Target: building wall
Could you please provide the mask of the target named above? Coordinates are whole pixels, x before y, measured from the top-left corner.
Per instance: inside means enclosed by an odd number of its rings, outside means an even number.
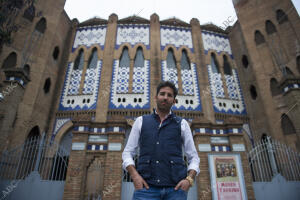
[[[156,87],[161,79],[175,81],[179,89],[178,102],[173,108],[175,113],[187,119],[191,124],[193,132],[198,133],[195,137],[206,138],[212,152],[233,152],[231,145],[236,143],[245,145],[242,124],[248,122],[246,109],[238,75],[228,36],[224,33],[219,33],[209,30],[202,31],[198,19],[192,19],[189,25],[176,19],[160,21],[158,16],[154,13],[149,20],[133,17],[119,20],[116,14],[112,14],[107,21],[99,19],[95,22],[89,21],[77,25],[73,32],[73,43],[68,60],[64,82],[60,85],[61,96],[56,106],[57,110],[51,134],[51,138],[59,143],[64,133],[73,127],[73,142],[76,147],[71,152],[65,190],[64,199],[74,199],[83,198],[92,191],[87,187],[89,180],[88,175],[92,160],[99,160],[104,169],[102,196],[107,199],[120,199],[123,172],[121,168],[121,153],[126,143],[125,132],[129,128],[136,117],[150,112],[156,105],[154,99],[156,92]],[[92,85],[90,93],[85,93],[86,81],[89,77],[88,72],[89,61],[93,53],[93,49],[97,49],[97,64],[95,68],[93,79],[96,84]],[[135,74],[134,60],[139,46],[142,50],[144,58],[144,69],[139,69],[143,75],[138,78]],[[210,144],[210,138],[217,134],[227,138],[231,135],[236,136],[243,138],[237,141],[220,144]],[[209,71],[211,64],[211,53],[214,53],[219,64],[219,73],[215,74]],[[181,59],[184,49],[187,54],[190,64],[190,70],[185,71],[181,70]],[[128,49],[129,67],[124,69],[120,65],[124,48]],[[168,53],[169,48],[174,52],[175,68],[171,70],[167,67]],[[224,73],[224,55],[230,65],[231,76]],[[250,173],[246,173],[249,196],[252,194]],[[82,65],[77,69],[73,68],[82,50]],[[139,79],[142,83],[142,89],[137,92],[134,88]],[[205,162],[207,155],[199,149],[199,154]],[[196,143],[196,148],[205,141],[200,139]],[[203,185],[199,184],[198,191],[204,191]],[[208,167],[203,165],[200,170],[208,171]],[[109,187],[114,187],[113,193],[109,192]],[[219,89],[223,91],[221,95],[217,96]],[[209,184],[208,178],[204,183]],[[76,169],[81,173],[75,173]]]
[[[239,66],[239,73],[244,83],[242,84],[251,123],[251,127],[256,140],[260,139],[263,133],[290,145],[295,149],[299,147],[299,130],[297,123],[298,118],[292,113],[297,112],[297,101],[295,98],[299,92],[298,90],[293,90],[291,95],[286,95],[282,87],[291,79],[298,79],[299,73],[296,67],[297,48],[297,41],[299,41],[299,17],[291,1],[260,1],[256,2],[243,0],[234,2],[239,21],[235,25],[230,33],[231,41],[236,59]],[[287,135],[283,133],[281,122],[283,113],[288,115],[296,129],[296,133]],[[277,81],[280,94],[272,95],[270,81],[274,77]],[[280,9],[287,15],[288,20],[282,23],[277,20],[276,12]],[[263,36],[265,41],[260,44],[256,44],[255,39],[255,31],[260,31]],[[269,19],[274,25],[276,31],[271,34],[267,32],[266,23]],[[287,67],[292,71],[294,75],[284,75],[279,66]],[[251,98],[250,85],[255,86],[257,93],[257,99]],[[242,58],[243,54],[247,56],[249,63],[247,68],[243,67]],[[294,80],[296,87],[298,83]]]
[[[65,1],[61,0],[52,5],[50,1],[41,1],[35,4],[35,16],[32,21],[24,18],[23,13],[27,7],[20,8],[20,15],[17,16],[14,23],[19,27],[17,31],[12,33],[12,43],[8,46],[3,47],[0,59],[2,63],[11,52],[17,53],[17,63],[13,68],[9,69],[10,73],[5,75],[5,69],[1,68],[1,72],[5,78],[9,80],[0,80],[9,84],[11,77],[15,77],[20,78],[19,84],[20,90],[13,90],[9,95],[14,101],[19,100],[13,109],[6,107],[5,102],[0,104],[2,105],[5,113],[4,116],[11,116],[4,119],[9,121],[2,125],[3,140],[7,140],[6,145],[1,148],[8,150],[22,144],[33,127],[38,126],[41,134],[47,131],[49,124],[49,114],[52,102],[53,93],[60,67],[59,63],[63,62],[63,51],[67,40],[67,36],[70,26],[70,20],[63,9]],[[45,29],[42,33],[37,31],[37,25],[41,20],[45,20]],[[44,91],[45,82],[49,77],[51,84],[48,92]],[[24,71],[24,65],[30,65],[30,71],[28,75]],[[53,54],[56,46],[58,49],[58,55],[54,58]],[[4,99],[8,105],[9,103],[8,99]],[[6,129],[11,126],[10,130]]]

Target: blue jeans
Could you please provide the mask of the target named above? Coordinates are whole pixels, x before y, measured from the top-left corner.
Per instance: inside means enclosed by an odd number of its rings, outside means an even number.
[[[144,189],[135,190],[133,197],[133,200],[187,200],[187,192],[181,189],[175,190],[174,187],[156,187],[150,186],[149,189],[143,188]]]

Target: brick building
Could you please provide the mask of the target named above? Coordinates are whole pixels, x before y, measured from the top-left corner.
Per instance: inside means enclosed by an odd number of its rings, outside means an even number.
[[[63,199],[87,199],[91,194],[98,193],[105,199],[120,199],[124,195],[126,175],[121,168],[121,155],[134,120],[138,116],[150,113],[155,106],[154,97],[159,80],[172,80],[180,90],[173,110],[176,114],[188,120],[194,135],[195,144],[201,159],[200,167],[201,173],[197,178],[197,184],[194,189],[197,199],[211,198],[212,190],[207,188],[211,181],[208,154],[217,152],[223,155],[234,153],[240,156],[246,191],[248,199],[254,199],[252,184],[251,171],[248,164],[247,152],[251,150],[255,143],[269,136],[289,146],[296,151],[300,151],[300,78],[300,23],[299,16],[291,1],[287,0],[261,1],[232,0],[239,20],[232,26],[224,30],[212,24],[201,25],[195,17],[188,23],[175,18],[161,20],[157,14],[150,15],[150,19],[133,16],[119,20],[117,14],[111,14],[108,19],[93,18],[80,23],[76,19],[70,20],[64,9],[65,0],[49,1],[4,1],[1,9],[2,17],[7,16],[1,23],[1,31],[0,70],[0,153],[3,155],[13,151],[34,138],[50,141],[63,148],[65,153],[61,157],[65,161],[67,170],[64,176]]]

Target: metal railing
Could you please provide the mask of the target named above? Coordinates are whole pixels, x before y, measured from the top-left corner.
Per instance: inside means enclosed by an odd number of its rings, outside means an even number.
[[[300,181],[300,153],[296,152],[286,145],[279,142],[268,137],[266,139],[255,143],[255,146],[248,154],[249,163],[252,176],[254,182],[267,182],[272,181],[272,179],[276,174],[280,173],[286,180],[291,181]]]
[[[26,140],[24,144],[10,151],[5,152],[1,155],[0,164],[0,180],[4,180],[25,179],[30,173],[34,171],[38,172],[42,180],[58,180],[62,181],[66,179],[66,175],[68,163],[68,155],[64,149],[52,141],[46,140],[43,135],[42,138],[38,137],[32,137]]]

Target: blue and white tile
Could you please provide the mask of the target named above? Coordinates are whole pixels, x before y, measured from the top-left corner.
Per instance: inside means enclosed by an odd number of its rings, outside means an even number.
[[[189,48],[192,52],[194,52],[193,47],[191,30],[190,28],[186,28],[166,26],[161,26],[160,32],[161,40],[161,50],[165,50],[163,49],[168,45],[174,45],[177,49],[181,47],[181,46],[185,46]]]
[[[143,79],[138,80],[134,80],[133,85],[134,86],[133,91],[138,93],[118,93],[118,80],[119,80],[118,76],[119,60],[114,60],[113,67],[112,81],[111,85],[110,100],[109,108],[112,109],[149,109],[150,107],[150,62],[149,60],[145,60],[144,65],[144,72],[138,71],[144,74]],[[127,86],[126,91],[128,91],[128,87]],[[136,86],[142,86],[137,88]],[[143,88],[143,91],[141,91],[141,88]]]
[[[194,95],[194,82],[193,84],[194,76],[193,78],[192,70],[188,69],[181,69],[181,76],[182,84],[183,94],[186,95]]]
[[[72,119],[70,118],[57,118],[54,123],[52,135],[51,139],[53,140],[54,139],[56,135],[63,126],[64,125]]]
[[[214,111],[218,113],[233,114],[245,115],[246,114],[246,110],[239,81],[236,70],[234,69],[232,70],[233,74],[232,76],[232,80],[235,84],[234,85],[236,88],[235,92],[238,92],[235,94],[237,97],[236,99],[230,98],[225,98],[223,84],[221,87],[221,74],[215,73],[213,73],[210,65],[207,66],[208,70],[209,80],[212,99]]]
[[[78,69],[76,70],[72,70],[72,71],[69,84],[68,91],[68,95],[77,95],[79,93],[79,89],[82,75],[82,70]]]
[[[184,95],[177,95],[176,99],[177,99],[178,102],[171,108],[174,110],[185,110],[196,111],[200,111],[202,110],[201,105],[199,89],[198,84],[198,79],[196,67],[196,64],[192,63],[191,64],[191,69],[188,73],[191,78],[190,84],[191,83],[193,84],[191,85],[186,85],[186,82],[187,81],[183,82],[182,88],[183,86]],[[170,69],[168,68],[167,67],[166,60],[161,61],[162,70],[162,80],[166,81],[170,81],[174,83],[178,89],[178,82],[177,69],[172,69],[172,73],[169,73]],[[176,70],[175,72],[173,71]]]
[[[73,46],[73,51],[78,47],[82,45],[87,47],[88,48],[93,45],[96,44],[97,44],[102,48],[100,49],[104,49],[106,33],[107,26],[95,26],[93,27],[88,27],[78,28],[76,32],[75,38]]]
[[[94,93],[96,88],[97,88],[97,73],[98,68],[95,68],[91,69],[87,69],[85,76],[85,78],[83,90],[83,94],[92,94]],[[102,62],[100,59],[97,64],[97,66],[101,67],[102,63]]]
[[[232,52],[230,44],[228,37],[220,34],[206,31],[202,31],[202,36],[204,49],[206,54],[210,50],[214,50],[218,52],[218,53],[225,52],[226,52],[233,58]]]
[[[70,85],[71,84],[72,84],[71,72],[73,68],[73,63],[69,63],[65,78],[64,84],[60,100],[59,110],[61,111],[82,110],[87,110],[96,109],[96,106],[98,97],[98,93],[101,75],[102,61],[98,60],[97,64],[97,68],[87,72],[89,74],[87,74],[84,87],[83,94],[78,94],[78,92],[75,94],[70,95],[69,91]],[[91,76],[92,74],[96,75],[92,78]],[[91,87],[89,90],[87,89],[90,85]]]
[[[211,65],[208,65],[208,69],[210,85],[212,96],[218,98],[225,98],[225,95],[223,86],[222,77],[221,73],[214,73],[212,70],[212,69]]]
[[[149,45],[150,35],[150,26],[148,25],[141,25],[133,24],[129,24],[127,25],[118,25],[117,31],[116,46],[115,48],[118,49],[123,43],[127,43],[131,44],[132,47],[139,43],[145,44],[144,45],[148,48],[146,49],[150,49],[150,43]]]
[[[133,85],[132,92],[135,93],[144,93],[145,85],[145,72],[146,74],[145,69],[145,67],[134,67],[133,74]]]
[[[177,68],[173,69],[175,68],[168,68],[167,66],[167,62],[168,61],[164,60],[161,62],[162,68],[162,79],[166,81],[168,80],[169,81],[175,84],[175,85],[178,89],[178,77]]]
[[[129,73],[130,68],[128,67],[118,67],[117,70],[118,70],[117,74],[116,85],[116,92],[121,94],[122,93],[128,93],[129,85],[129,75],[130,71]],[[118,63],[119,65],[119,62]]]

